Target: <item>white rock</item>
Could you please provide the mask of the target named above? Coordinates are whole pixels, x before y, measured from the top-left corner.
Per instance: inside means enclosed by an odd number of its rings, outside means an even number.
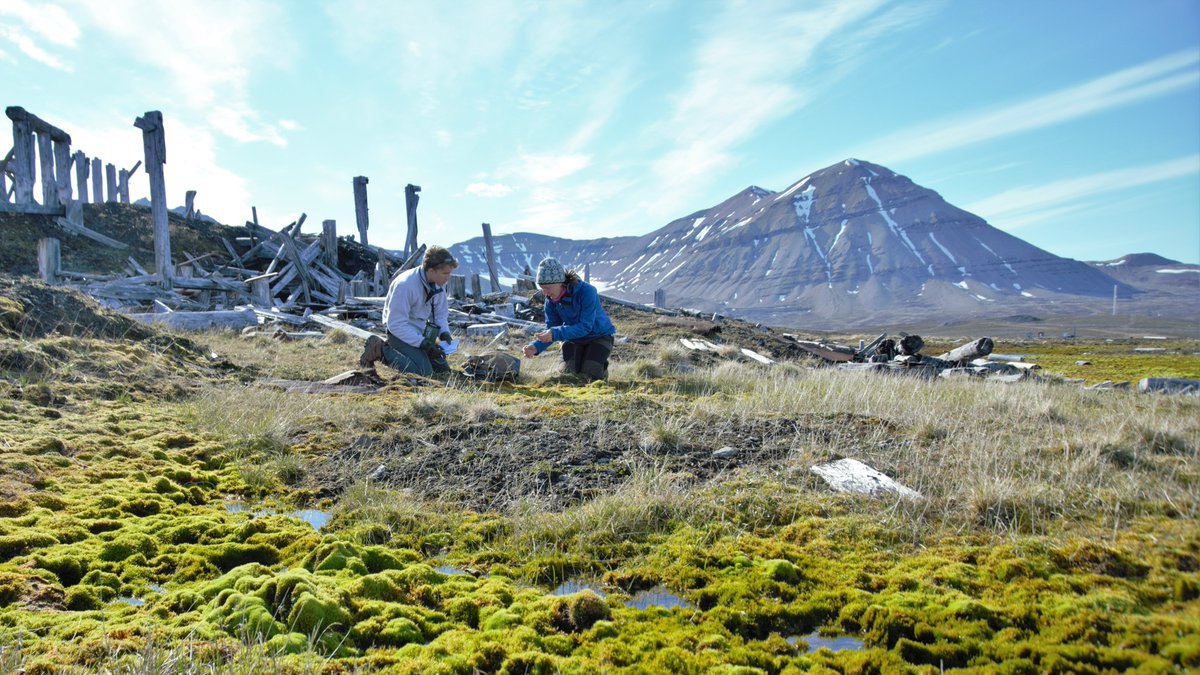
[[[739,454],[738,450],[732,447],[727,446],[719,449],[713,452],[712,457],[720,459],[727,459],[732,458]]]
[[[874,496],[881,496],[885,493],[894,493],[904,497],[917,498],[921,497],[920,493],[894,481],[890,478],[871,467],[857,460],[847,458],[825,464],[813,466],[810,470],[824,479],[835,491],[859,493]]]

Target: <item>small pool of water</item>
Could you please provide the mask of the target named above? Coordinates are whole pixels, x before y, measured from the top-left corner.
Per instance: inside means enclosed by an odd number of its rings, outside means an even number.
[[[474,576],[465,570],[448,564],[444,564],[433,567],[434,571],[442,574],[452,576],[461,575]]]
[[[602,599],[607,597],[607,594],[598,583],[584,580],[571,580],[561,584],[549,593],[553,596],[562,596],[571,595],[586,590],[590,590]]]
[[[625,606],[643,610],[653,607],[661,607],[669,609],[677,607],[688,609],[696,608],[682,597],[663,586],[658,586],[653,588],[639,592],[625,602]]]
[[[815,632],[804,636],[792,636],[785,639],[794,648],[800,640],[808,644],[807,654],[822,648],[827,648],[831,651],[858,651],[865,648],[862,640],[847,636],[838,636],[834,637],[822,636]]]
[[[253,508],[244,502],[232,501],[224,502],[224,507],[228,513],[249,513],[253,517],[257,517],[273,515],[282,515],[304,521],[313,527],[315,531],[320,531],[331,519],[331,514],[325,511],[314,509],[304,509],[281,513],[273,509],[263,508]]]
[[[139,598],[133,597],[119,597],[115,598],[114,602],[124,603],[135,607],[139,607],[145,605],[145,600]]]

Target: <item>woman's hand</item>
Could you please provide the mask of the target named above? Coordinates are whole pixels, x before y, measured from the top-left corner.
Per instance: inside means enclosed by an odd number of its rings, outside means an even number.
[[[535,346],[531,345],[526,345],[523,349],[523,355],[528,358],[531,358],[537,355],[537,350]]]
[[[552,332],[549,328],[547,330],[537,333],[535,337],[538,341],[543,342],[553,342],[553,337]]]

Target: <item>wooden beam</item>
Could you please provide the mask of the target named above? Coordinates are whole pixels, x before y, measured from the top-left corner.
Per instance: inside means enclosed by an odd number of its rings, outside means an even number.
[[[134,126],[142,130],[146,167],[150,185],[152,219],[154,228],[156,274],[160,275],[162,285],[166,288],[170,288],[174,272],[171,257],[168,212],[165,183],[162,168],[166,161],[166,148],[162,114],[158,111],[148,111],[141,117],[135,119]]]
[[[368,178],[364,176],[358,176],[353,179],[353,186],[356,218],[356,222],[360,237],[360,241],[364,246],[368,246],[368,231],[369,223],[367,197],[367,191],[366,186],[368,182]]]
[[[19,106],[11,106],[6,108],[6,114],[14,123],[21,122],[32,132],[47,134],[53,141],[71,143],[71,138],[69,134],[41,119]]]
[[[322,227],[322,242],[323,258],[326,265],[335,269],[338,264],[338,243],[336,231],[336,220],[331,219],[323,220]]]
[[[88,199],[88,180],[90,172],[90,164],[85,154],[81,151],[76,151],[73,156],[73,161],[76,172],[76,184],[79,202],[86,203]]]
[[[117,171],[115,165],[111,163],[105,164],[105,171],[107,182],[106,197],[105,201],[108,203],[114,203],[118,201],[117,184]]]
[[[61,228],[69,233],[79,235],[118,249],[125,249],[129,247],[124,243],[108,237],[92,230],[78,223],[71,221],[64,217],[55,219],[55,223]]]
[[[14,156],[13,163],[9,163],[13,170],[15,203],[20,204],[29,204],[34,202],[33,193],[35,154],[34,137],[28,121],[13,119]]]
[[[495,253],[493,246],[492,236],[490,224],[483,222],[482,227],[490,282],[492,292],[499,292],[500,288],[496,266]]]
[[[349,324],[318,313],[313,313],[306,318],[310,321],[332,329],[340,330],[348,334],[365,340],[375,334],[368,331],[361,329]]]
[[[55,142],[53,146],[55,165],[56,199],[59,204],[68,208],[73,196],[70,172],[72,159],[69,143]]]
[[[55,180],[53,142],[48,133],[36,133],[38,146],[39,166],[42,189],[43,205],[57,204],[57,185]]]
[[[238,329],[257,325],[258,316],[252,308],[241,310],[205,311],[177,311],[166,313],[134,313],[125,315],[144,324],[161,324],[177,330],[203,330],[213,328],[225,328]],[[149,169],[153,164],[147,164]]]
[[[37,245],[39,274],[44,283],[55,284],[60,280],[61,264],[60,241],[55,238],[43,238],[38,240]]]
[[[94,158],[91,162],[91,167],[92,197],[91,203],[96,204],[104,203],[103,177],[103,164],[101,158]]]
[[[405,254],[409,255],[416,250],[418,243],[417,208],[421,187],[409,183],[405,188],[405,193],[407,224],[407,235],[405,247]]]

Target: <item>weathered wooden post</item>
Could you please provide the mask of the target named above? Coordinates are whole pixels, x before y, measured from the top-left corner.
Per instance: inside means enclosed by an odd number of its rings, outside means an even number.
[[[262,276],[249,279],[251,290],[251,296],[252,304],[262,307],[269,308],[273,306],[270,293],[269,276]]]
[[[498,292],[500,288],[496,266],[495,258],[495,254],[492,241],[492,236],[490,224],[484,222],[482,225],[490,281],[492,292]]]
[[[332,219],[323,220],[322,243],[322,247],[325,264],[332,269],[337,269],[338,261],[338,243],[336,231],[336,221]]]
[[[90,165],[88,159],[83,151],[76,151],[73,156],[73,160],[76,172],[76,184],[78,195],[78,201],[85,204],[88,200],[88,180],[90,172]]]
[[[417,249],[418,231],[416,211],[419,200],[419,196],[417,193],[421,191],[421,187],[409,183],[405,188],[405,194],[407,221],[407,235],[405,247],[405,257],[409,256]]]
[[[461,300],[465,298],[466,279],[465,275],[458,275],[452,274],[447,287],[447,293],[449,297]]]
[[[353,186],[355,205],[356,222],[360,237],[360,241],[364,246],[368,246],[368,238],[367,234],[369,224],[366,186],[368,182],[368,178],[364,176],[358,176],[353,179]]]
[[[93,205],[103,203],[104,199],[103,188],[103,164],[101,158],[94,158],[91,162],[92,201]]]
[[[58,282],[61,269],[60,241],[55,238],[42,238],[37,241],[38,263],[39,275],[44,282],[53,284]]]
[[[129,184],[128,186],[130,172],[125,169],[120,169],[118,173],[118,186],[117,190],[118,196],[118,201],[123,204],[130,204],[129,191]]]
[[[380,248],[378,251],[378,258],[375,269],[375,285],[377,295],[386,295],[391,278],[388,273],[387,266],[387,255],[384,249]]]
[[[117,178],[116,167],[111,163],[106,163],[105,170],[107,183],[106,196],[106,202],[111,203],[117,202]]]
[[[38,131],[36,135],[38,144],[39,166],[42,187],[43,201],[43,206],[53,206],[57,204],[57,186],[55,178],[53,144],[51,136],[47,131]]]
[[[657,308],[666,308],[666,290],[659,288],[654,291],[654,306]]]
[[[134,127],[142,129],[145,155],[146,169],[150,184],[152,219],[154,225],[156,273],[160,276],[162,287],[170,288],[173,275],[173,269],[171,258],[166,192],[162,166],[166,162],[165,146],[165,137],[161,112],[157,111],[149,111],[134,121]]]
[[[7,203],[9,199],[8,174],[6,170],[0,169],[0,202]]]
[[[194,204],[197,191],[195,190],[188,190],[185,194],[185,219],[189,220],[193,219],[196,215]]]
[[[585,283],[590,283],[590,262],[585,264],[584,271],[584,279]]]
[[[482,298],[481,281],[479,273],[472,273],[470,280],[470,289],[471,287],[470,295],[474,300],[478,301]]]
[[[33,202],[33,190],[35,161],[34,138],[29,117],[21,107],[8,107],[6,113],[13,123],[14,155],[13,174],[15,204],[28,204]]]
[[[62,206],[65,212],[69,209],[73,195],[70,172],[72,159],[69,142],[64,142],[60,140],[53,140],[53,151],[55,163],[56,203]]]

